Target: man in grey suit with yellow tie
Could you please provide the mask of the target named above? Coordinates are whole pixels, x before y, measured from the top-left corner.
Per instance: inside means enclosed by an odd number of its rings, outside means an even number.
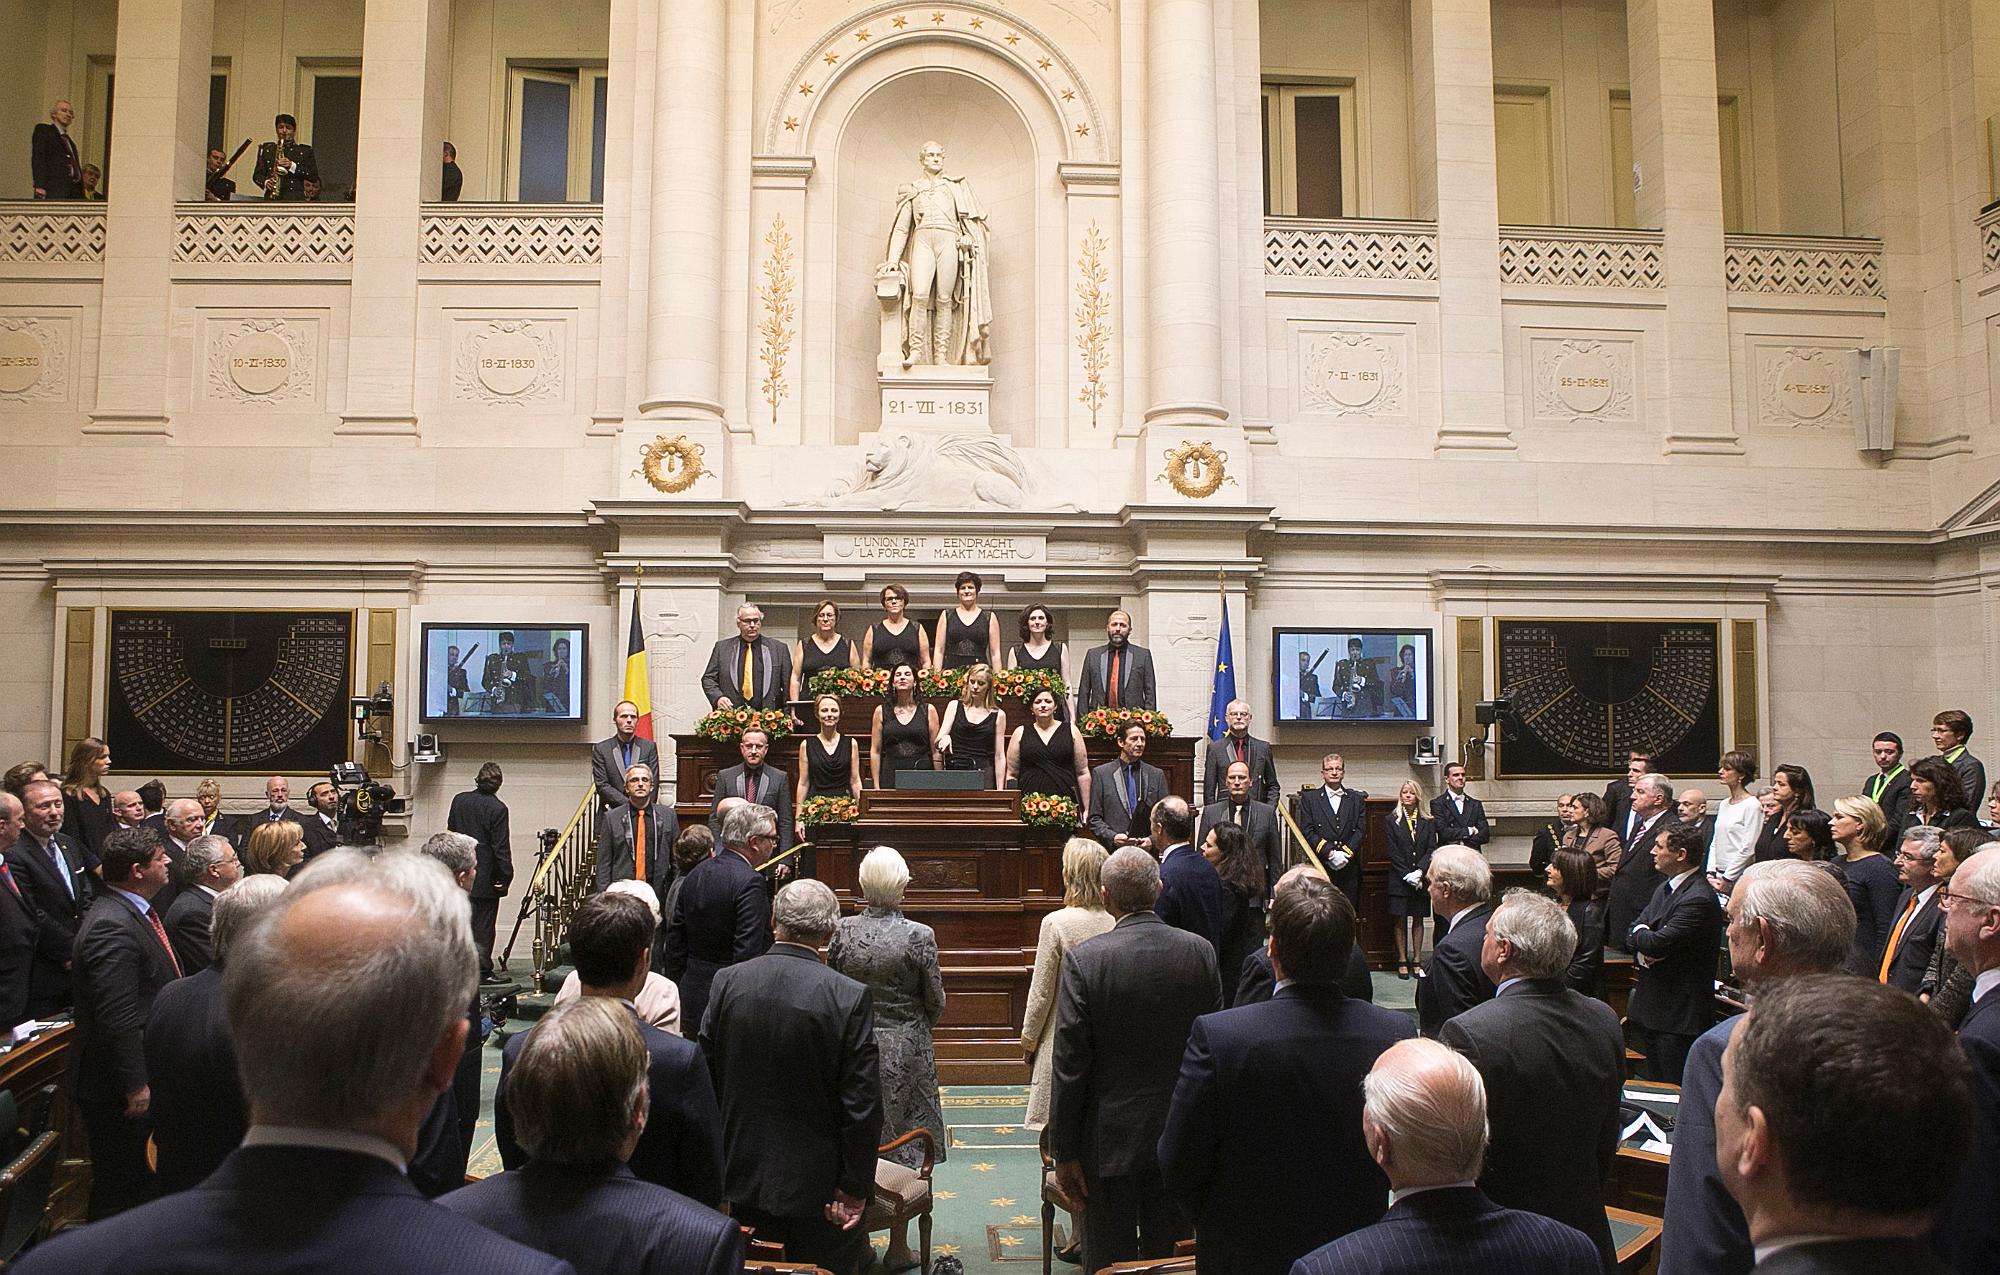
[[[784,707],[789,693],[790,653],[785,645],[761,634],[762,612],[755,604],[746,603],[736,611],[737,637],[716,641],[700,683],[711,706],[718,709],[742,708],[771,709]]]

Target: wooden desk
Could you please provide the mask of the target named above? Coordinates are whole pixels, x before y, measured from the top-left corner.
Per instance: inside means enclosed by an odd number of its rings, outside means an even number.
[[[21,1126],[31,1138],[52,1129],[59,1133],[58,1162],[51,1185],[46,1220],[50,1232],[85,1219],[90,1183],[90,1164],[80,1116],[71,1096],[72,1051],[76,1030],[73,1024],[65,1023],[0,1051],[0,1088],[14,1094]]]
[[[1616,1153],[1610,1176],[1608,1198],[1621,1207],[1664,1213],[1670,1154],[1646,1149],[1634,1143],[1621,1143]],[[1671,1084],[1628,1079],[1624,1087],[1624,1099],[1669,1120],[1677,1116],[1679,1088]],[[1666,1126],[1668,1144],[1671,1148],[1673,1128]]]
[[[1618,1266],[1621,1271],[1635,1272],[1644,1268],[1651,1259],[1663,1232],[1663,1222],[1660,1217],[1632,1211],[1622,1208],[1613,1207],[1606,1210],[1612,1233]]]

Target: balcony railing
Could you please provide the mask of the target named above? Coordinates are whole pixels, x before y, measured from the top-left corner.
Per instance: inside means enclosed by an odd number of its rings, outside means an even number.
[[[2000,204],[1995,204],[1982,213],[1975,224],[1979,227],[1983,269],[1987,273],[2000,273]]]
[[[1437,280],[1436,232],[1434,223],[1375,219],[1310,220],[1295,218],[1268,218],[1265,225],[1266,275],[1305,278],[1422,281]]]
[[[32,201],[0,201],[0,261],[44,265],[98,264],[103,260],[106,237],[104,203]]]
[[[1725,270],[1729,292],[1799,296],[1875,298],[1883,297],[1880,240],[1742,234],[1725,237]]]
[[[174,260],[197,265],[310,266],[346,266],[352,263],[354,240],[354,210],[351,205],[247,202],[190,202],[177,205],[175,216]]]
[[[1500,232],[1500,271],[1503,284],[1520,286],[1658,289],[1665,283],[1662,233],[1654,230],[1536,226],[1502,226]]]
[[[420,260],[427,265],[449,265],[525,267],[597,265],[601,259],[603,228],[602,206],[569,204],[440,203],[423,206],[419,243]]]

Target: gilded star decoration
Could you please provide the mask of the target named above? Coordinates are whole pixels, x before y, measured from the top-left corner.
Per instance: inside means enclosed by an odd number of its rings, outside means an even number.
[[[900,30],[906,27],[908,20],[906,16],[902,15],[897,15],[892,20],[891,24],[894,29]]]
[[[862,28],[855,33],[855,37],[858,42],[865,42],[872,38],[871,32],[867,28]]]
[[[1087,137],[1090,131],[1089,125],[1081,123],[1075,126],[1075,133],[1080,137]]]
[[[983,19],[979,17],[973,17],[969,24],[972,29],[977,30],[983,28]]]
[[[951,1244],[940,1244],[935,1246],[934,1250],[937,1254],[945,1256],[956,1256],[960,1251],[959,1246]]]
[[[997,1126],[992,1130],[996,1134],[1002,1136],[1010,1135],[1015,1132],[1014,1127],[1008,1126]]]
[[[1009,1219],[1010,1225],[1023,1226],[1032,1225],[1036,1224],[1037,1220],[1034,1216],[1022,1214],[1013,1216]]]
[[[1005,1247],[1013,1247],[1022,1245],[1025,1241],[1020,1237],[1012,1235],[1002,1235],[997,1238],[999,1244]]]
[[[808,82],[799,84],[798,92],[802,96],[810,96],[814,91],[814,85]]]
[[[993,1171],[995,1167],[992,1163],[980,1163],[972,1165],[973,1171],[984,1173]]]
[[[1060,98],[1065,102],[1072,102],[1075,98],[1075,94],[1073,89],[1066,88],[1060,91]]]
[[[935,24],[942,25],[946,20],[946,14],[941,11],[934,11],[931,16],[931,21]]]
[[[800,125],[797,117],[787,116],[782,125],[786,131],[796,131]]]
[[[1005,37],[1005,42],[1011,46],[1019,43],[1021,37],[1016,33],[1010,31]]]
[[[997,1208],[1013,1207],[1016,1203],[1016,1199],[1005,1197],[1001,1197],[990,1200],[990,1205]]]
[[[1047,71],[1052,67],[1052,59],[1045,56],[1037,60],[1037,65],[1040,70]]]
[[[829,50],[824,56],[825,63],[830,66],[837,64],[839,60],[839,55]]]
[[[953,1191],[940,1190],[935,1192],[936,1199],[949,1200],[957,1198],[957,1193]]]

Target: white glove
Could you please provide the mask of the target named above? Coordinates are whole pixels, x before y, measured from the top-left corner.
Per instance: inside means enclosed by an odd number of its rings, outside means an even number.
[[[1409,885],[1413,887],[1420,887],[1422,879],[1421,872],[1414,870],[1404,875],[1403,880]]]
[[[1335,850],[1330,852],[1329,859],[1330,866],[1335,870],[1341,870],[1351,861],[1352,855],[1346,851]]]

